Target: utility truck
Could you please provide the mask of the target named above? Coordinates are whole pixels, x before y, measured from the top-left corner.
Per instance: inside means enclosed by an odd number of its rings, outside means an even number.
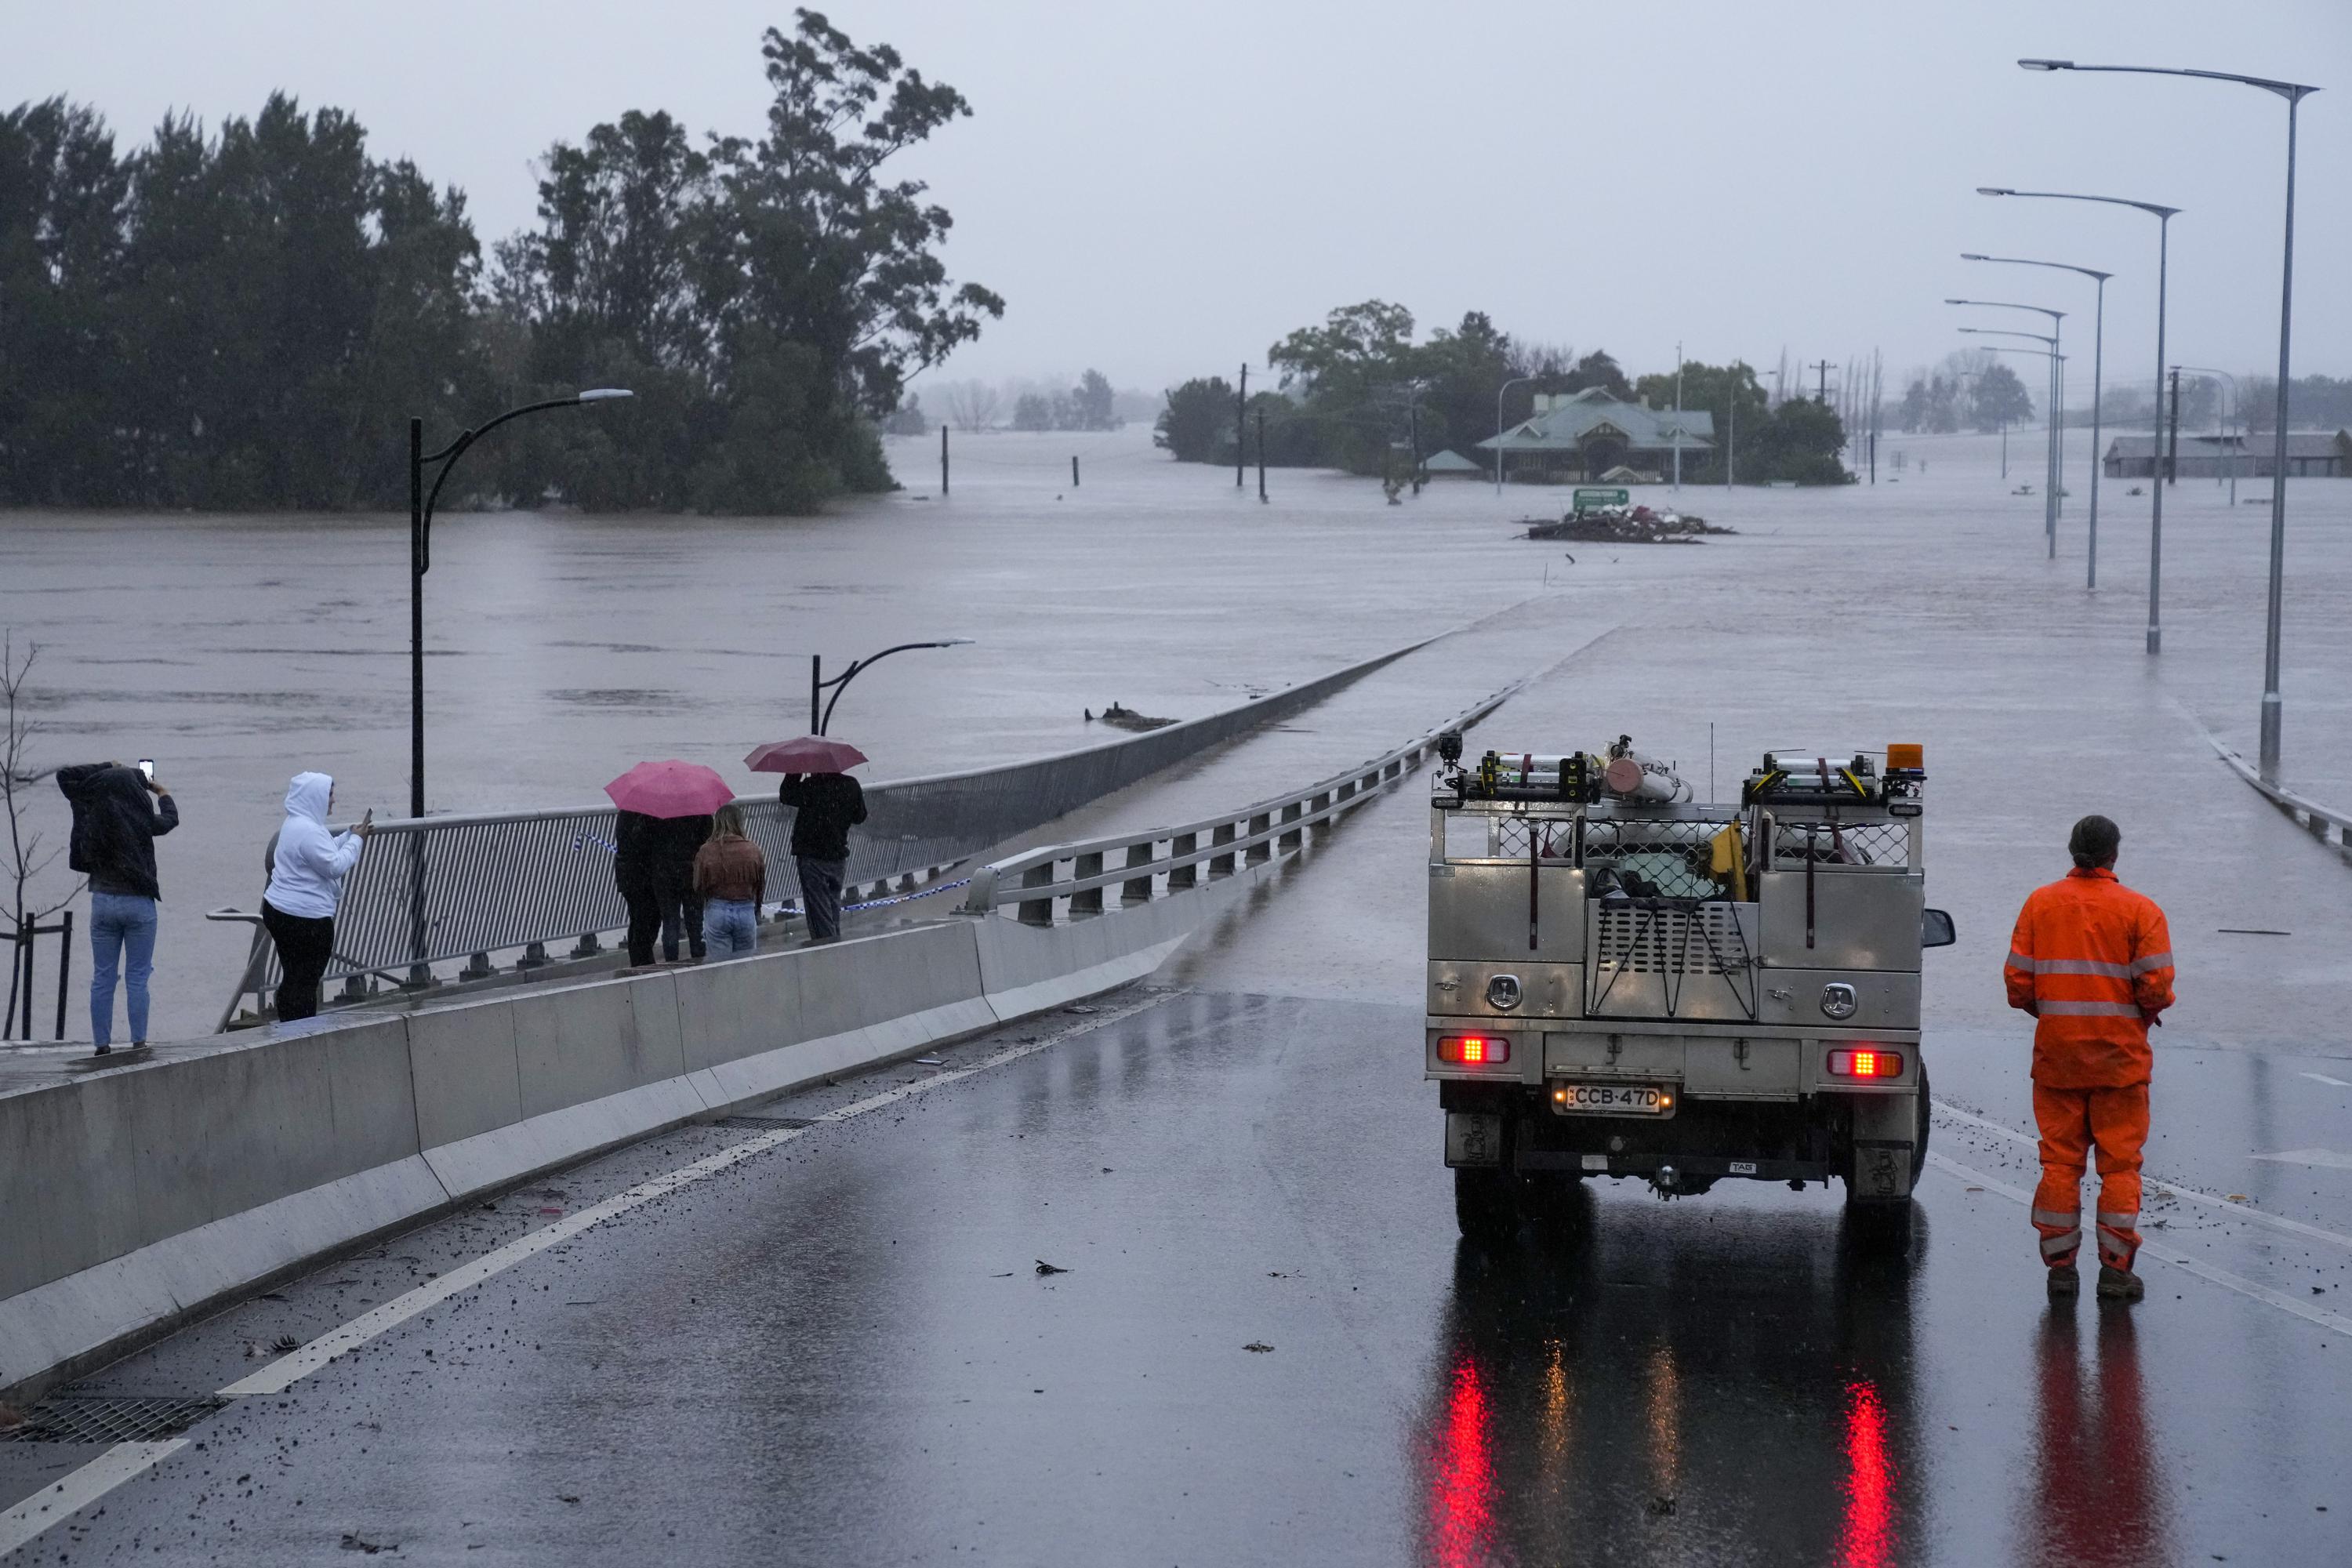
[[[1955,940],[1949,916],[1924,905],[1922,747],[1894,744],[1882,753],[1771,751],[1744,781],[1737,805],[1696,802],[1685,781],[1622,737],[1603,754],[1492,752],[1465,765],[1459,735],[1446,735],[1432,797],[1425,1076],[1438,1083],[1459,1226],[1473,1240],[1497,1241],[1587,1177],[1639,1178],[1666,1198],[1703,1193],[1726,1177],[1803,1184],[1837,1178],[1862,1232],[1907,1237],[1911,1194],[1927,1151],[1929,1098],[1920,1026],[1922,951]]]

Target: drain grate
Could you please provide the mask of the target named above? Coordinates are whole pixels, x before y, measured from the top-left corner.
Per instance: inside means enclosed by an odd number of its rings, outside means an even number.
[[[218,1397],[60,1397],[43,1400],[33,1406],[23,1424],[0,1429],[0,1441],[102,1444],[127,1441],[153,1441],[178,1436],[230,1403]]]
[[[754,1115],[737,1115],[721,1118],[716,1124],[722,1127],[763,1131],[784,1129],[795,1130],[807,1128],[815,1124],[812,1119],[786,1117],[769,1117]]]

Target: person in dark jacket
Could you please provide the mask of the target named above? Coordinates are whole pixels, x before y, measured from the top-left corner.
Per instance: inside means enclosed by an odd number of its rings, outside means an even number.
[[[628,943],[630,964],[640,967],[652,963],[654,937],[658,931],[665,962],[677,961],[682,935],[692,958],[700,961],[707,948],[701,928],[701,900],[693,888],[694,856],[712,828],[709,816],[663,820],[625,809],[617,814],[615,831],[615,881],[629,911]]]
[[[867,813],[861,785],[846,773],[784,774],[779,788],[779,802],[796,810],[790,844],[802,892],[811,942],[832,942],[839,937],[841,892],[845,879],[848,829],[866,820]]]
[[[149,988],[160,894],[152,840],[178,826],[178,810],[168,788],[137,769],[110,762],[60,767],[56,778],[72,810],[68,866],[88,877],[91,898],[90,934],[93,969],[89,996],[95,1053],[109,1054],[118,971],[125,984],[128,1019],[134,1049],[146,1046],[150,1006]]]

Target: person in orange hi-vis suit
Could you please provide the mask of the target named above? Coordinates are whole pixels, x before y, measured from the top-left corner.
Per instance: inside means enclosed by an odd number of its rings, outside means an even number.
[[[2114,872],[2121,834],[2112,820],[2095,814],[2077,822],[2068,842],[2075,869],[2029,895],[2018,919],[2004,971],[2009,1004],[2037,1017],[2032,1070],[2042,1173],[2031,1206],[2053,1300],[2070,1300],[2080,1292],[2075,1259],[2081,1241],[2081,1184],[2088,1153],[2095,1148],[2101,1182],[2096,1205],[2099,1297],[2126,1300],[2141,1300],[2144,1286],[2132,1269],[2138,1244],[2142,1150],[2149,1127],[2148,1090],[2153,1058],[2147,1033],[2173,1001],[2174,967],[2166,917],[2154,900],[2120,884]]]

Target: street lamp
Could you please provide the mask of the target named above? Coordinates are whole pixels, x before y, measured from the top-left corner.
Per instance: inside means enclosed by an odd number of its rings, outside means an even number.
[[[2050,316],[2055,335],[2044,340],[2052,344],[2050,395],[2047,421],[2048,453],[2045,468],[2045,528],[2049,559],[2054,560],[2059,494],[2063,488],[2063,362],[2062,344],[2063,311],[2028,304],[1948,298],[1944,303],[1956,306],[2022,310]]]
[[[2102,416],[2104,284],[2114,274],[2074,265],[1963,252],[1962,260],[2040,267],[2072,271],[2095,279],[2097,288],[2095,332],[2094,431],[2092,439],[2086,579],[2086,588],[2095,589],[2096,554],[2096,531],[2101,461],[2100,447]]]
[[[2288,105],[2281,321],[2274,425],[2274,468],[2263,689],[2261,711],[2260,773],[2265,782],[2277,782],[2283,700],[2280,692],[2280,647],[2286,465],[2288,436],[2295,159],[2297,115],[2301,100],[2317,90],[2316,87],[2241,74],[2187,68],[2081,65],[2070,60],[2031,58],[2017,62],[2024,68],[2039,71],[2075,70],[2105,73],[2165,75],[2225,81],[2259,88],[2283,98]],[[2164,366],[2159,327],[2159,388]],[[2161,486],[2157,486],[2158,504],[2160,515]]]
[[[2242,414],[2242,405],[2237,379],[2230,373],[2211,367],[2176,365],[2174,371],[2189,371],[2196,374],[2221,377],[2229,383],[2231,394],[2231,468],[2229,475],[2230,504],[2232,508],[2237,504],[2236,487],[2238,473],[2238,447],[2240,441],[2237,432]]]
[[[633,391],[616,388],[597,388],[509,410],[478,427],[464,429],[449,445],[429,455],[423,451],[423,419],[412,417],[409,444],[409,471],[411,496],[412,637],[412,767],[410,816],[420,820],[425,814],[425,778],[423,580],[430,566],[430,530],[436,501],[456,461],[480,437],[502,424],[531,413],[632,398]],[[422,485],[425,467],[440,464],[429,493]]]
[[[812,655],[811,729],[813,735],[825,734],[833,708],[837,704],[843,690],[855,677],[879,660],[898,652],[914,649],[933,649],[971,645],[974,639],[950,638],[938,641],[910,642],[894,646],[865,658],[854,660],[842,674],[828,680],[821,679],[822,656]],[[831,689],[834,694],[820,709],[821,693]]]
[[[1987,195],[2084,201],[2132,207],[2157,216],[2159,223],[2158,305],[2157,322],[2157,409],[2154,424],[2157,452],[2163,448],[2162,387],[2166,366],[2165,340],[2169,218],[2183,210],[2142,201],[2100,195],[2019,190],[2006,187],[1977,187],[1978,194]],[[2161,653],[2160,604],[2162,483],[2152,484],[2151,538],[2147,627],[2145,651],[2152,656]],[[2032,68],[2058,68],[2053,61]],[[2160,458],[2153,471],[2160,478]]]
[[[1503,468],[1504,453],[1503,441],[1503,404],[1505,395],[1511,386],[1546,379],[1541,376],[1522,376],[1506,380],[1498,389],[1496,396],[1496,495],[1501,496],[1504,482]]]

